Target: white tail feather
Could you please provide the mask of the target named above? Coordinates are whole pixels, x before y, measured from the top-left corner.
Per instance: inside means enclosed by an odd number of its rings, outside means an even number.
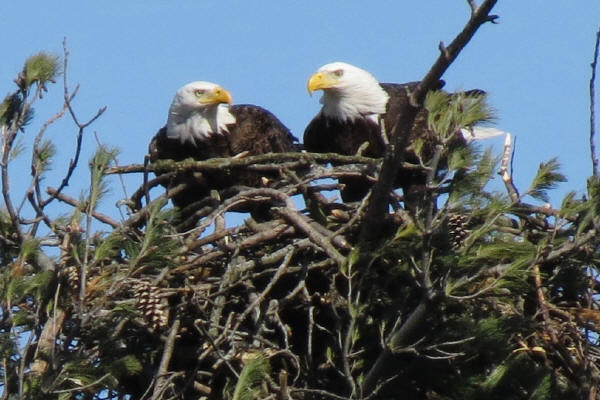
[[[510,133],[495,128],[487,127],[476,126],[469,128],[464,128],[460,129],[460,133],[467,142],[474,140],[483,140],[498,136],[506,135]]]

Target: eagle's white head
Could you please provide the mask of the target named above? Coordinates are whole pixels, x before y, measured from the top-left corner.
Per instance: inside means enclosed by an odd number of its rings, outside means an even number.
[[[196,81],[187,84],[177,91],[170,107],[167,123],[167,137],[171,139],[179,139],[182,144],[188,141],[195,146],[197,140],[205,141],[215,134],[228,134],[227,125],[235,123],[236,119],[230,112],[231,96],[229,92],[217,84],[203,81]]]
[[[314,74],[310,78],[308,82],[308,90],[311,95],[314,90],[323,90],[323,95],[320,101],[323,105],[321,113],[330,118],[335,118],[341,121],[352,120],[359,118],[365,118],[370,119],[377,123],[380,115],[385,113],[389,96],[376,79],[368,72],[355,66],[342,62],[334,62],[323,66]]]

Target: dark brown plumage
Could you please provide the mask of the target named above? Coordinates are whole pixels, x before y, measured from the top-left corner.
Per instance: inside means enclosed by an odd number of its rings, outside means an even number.
[[[379,158],[383,156],[385,148],[380,125],[370,119],[360,118],[353,121],[342,121],[319,114],[309,124],[304,133],[304,147],[306,151],[323,153],[332,152],[347,155],[355,155],[363,143],[368,143],[362,154],[368,157]],[[384,83],[380,84],[389,96],[389,100],[386,107],[386,112],[382,117],[387,133],[391,131],[399,117],[400,111],[409,101],[410,92],[416,88],[418,81],[403,84]],[[354,178],[340,178],[340,183],[346,187],[341,191],[342,200],[347,201],[360,201],[370,190],[371,184],[368,179]],[[427,118],[426,112],[423,108],[416,117],[413,132],[416,136],[426,130]],[[403,171],[398,178],[397,185],[402,187],[402,182],[414,181],[419,179],[413,172]],[[414,152],[407,148],[406,161],[417,162]],[[443,81],[439,81],[439,88],[443,87]],[[409,143],[413,141],[409,139]]]
[[[319,114],[308,125],[304,133],[304,147],[307,151],[316,152],[333,152],[348,155],[354,155],[363,143],[368,142],[369,146],[364,150],[363,155],[370,157],[382,157],[384,152],[381,126],[371,119],[359,118],[352,121],[344,121]],[[386,112],[382,116],[387,132],[391,131],[399,116],[401,110],[409,101],[410,92],[416,88],[418,81],[403,84],[383,83],[379,84],[389,96],[389,100],[386,106]],[[415,132],[426,129],[426,112],[423,108],[416,117]],[[439,81],[439,88],[443,87],[443,81]]]
[[[222,104],[211,104],[197,107],[226,107],[227,117],[224,124],[214,122],[210,126],[218,126],[218,133],[212,132],[188,132],[188,119],[182,116],[184,108],[176,103],[193,102],[193,95],[183,100],[176,98],[185,87],[178,92],[170,111],[170,118],[180,117],[178,123],[172,131],[178,133],[169,135],[170,120],[153,138],[149,147],[149,162],[164,160],[182,161],[190,158],[199,161],[220,157],[232,157],[245,152],[250,156],[274,152],[286,152],[295,150],[294,141],[296,140],[287,128],[270,112],[260,107],[252,105],[242,105],[226,106]],[[244,170],[224,170],[205,172],[188,172],[178,174],[165,185],[170,188],[185,183],[185,189],[172,197],[173,204],[181,210],[188,206],[209,196],[211,190],[222,190],[237,186],[261,187],[261,177],[271,178],[268,174]],[[256,211],[256,206],[240,206],[232,211],[251,212]],[[206,122],[202,120],[195,125]],[[189,217],[184,214],[182,218]],[[190,119],[195,117],[190,114]],[[261,207],[261,212],[266,212]],[[182,134],[186,139],[182,140]]]
[[[227,125],[229,133],[215,134],[205,141],[201,141],[193,145],[189,143],[183,143],[177,138],[168,138],[167,133],[167,126],[161,128],[152,140],[149,150],[151,161],[167,159],[181,161],[188,158],[192,158],[199,161],[219,157],[231,157],[247,151],[249,155],[257,155],[272,152],[283,152],[294,151],[294,143],[296,139],[286,127],[270,112],[260,107],[252,105],[234,105],[229,107],[229,111],[236,119],[236,123]],[[231,185],[225,184],[220,184],[224,187]],[[214,182],[218,185],[221,182]]]
[[[323,67],[309,79],[309,90],[323,90],[323,108],[308,125],[304,133],[304,149],[310,152],[326,153],[331,152],[347,155],[354,155],[364,143],[368,143],[362,154],[369,157],[379,158],[384,156],[385,145],[382,136],[381,122],[384,123],[386,134],[390,135],[404,107],[408,104],[411,92],[415,90],[419,82],[413,82],[401,84],[387,83],[378,83],[368,72],[345,63],[332,63]],[[419,139],[423,144],[418,153],[425,162],[431,157],[438,139],[430,130],[427,124],[427,110],[423,107],[416,116],[404,156],[405,162],[420,163],[415,150],[411,145]],[[425,181],[424,172],[412,170],[400,170],[395,186],[402,187],[407,208],[413,208],[414,198],[423,193]],[[367,178],[345,177],[338,181],[345,186],[341,191],[342,201],[359,201],[367,194],[372,184]],[[463,93],[469,95],[483,95],[482,91],[475,90]],[[434,90],[440,90],[444,84],[442,80]],[[447,94],[453,96],[458,94]]]

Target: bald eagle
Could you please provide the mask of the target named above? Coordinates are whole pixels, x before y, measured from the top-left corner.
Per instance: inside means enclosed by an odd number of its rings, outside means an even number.
[[[257,155],[272,152],[286,152],[294,150],[296,139],[284,125],[270,112],[258,106],[252,105],[231,105],[232,99],[230,93],[222,87],[210,82],[196,81],[186,84],[177,91],[170,107],[166,125],[153,138],[149,147],[149,158],[151,162],[168,159],[178,161],[190,158],[199,161],[217,157],[232,157],[240,154]],[[237,185],[258,187],[265,173],[246,171],[224,171],[187,173],[180,174],[168,185],[173,186],[183,183],[187,185],[186,189],[176,195],[172,199],[174,205],[180,209],[209,195],[211,189],[221,190]],[[251,212],[254,208],[242,208],[233,211]]]
[[[413,82],[401,84],[387,83],[380,83],[368,72],[355,66],[341,62],[334,62],[323,66],[309,78],[307,86],[310,94],[318,89],[324,91],[321,100],[322,108],[307,126],[304,133],[304,147],[306,151],[323,153],[332,152],[348,155],[355,155],[363,143],[369,143],[362,155],[378,158],[383,156],[385,148],[384,136],[382,132],[382,123],[389,135],[402,109],[409,101],[411,92],[415,90],[419,82]],[[354,177],[346,177],[339,180],[345,187],[340,191],[343,201],[359,201],[369,192],[371,184],[366,178]],[[425,142],[424,148],[433,149],[436,138],[429,130],[427,123],[427,112],[424,107],[418,112],[408,143],[412,143],[418,137]],[[402,186],[406,202],[406,198],[415,192],[409,193],[408,187],[414,188],[415,184],[424,184],[424,174],[419,172],[400,171],[397,181],[397,186]],[[419,163],[416,154],[410,147],[405,150],[405,161]],[[479,90],[465,91],[466,95],[480,96],[485,93]],[[481,131],[461,130],[462,135],[477,133]],[[439,81],[435,89],[442,89],[444,81]],[[487,134],[494,135],[488,128],[483,128]]]

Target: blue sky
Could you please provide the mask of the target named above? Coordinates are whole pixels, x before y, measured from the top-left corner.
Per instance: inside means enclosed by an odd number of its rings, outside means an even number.
[[[94,132],[102,143],[121,148],[120,164],[142,162],[150,138],[165,123],[168,108],[176,89],[192,80],[207,80],[221,84],[231,92],[235,103],[253,103],[269,109],[301,139],[304,128],[319,109],[318,96],[308,97],[305,80],[320,66],[331,61],[346,61],[367,69],[382,82],[402,82],[421,79],[437,56],[439,40],[449,43],[468,19],[469,9],[465,0],[390,1],[210,1],[154,1],[96,2],[4,1],[0,7],[0,25],[4,34],[3,59],[0,65],[0,92],[8,93],[14,89],[12,81],[27,57],[41,50],[62,54],[62,41],[65,36],[70,53],[68,78],[71,89],[78,83],[82,84],[74,105],[81,119],[86,119],[104,105],[108,110],[86,134],[82,167],[86,164],[96,144]],[[516,135],[515,182],[524,191],[540,162],[558,155],[570,183],[563,184],[553,201],[558,204],[562,193],[571,190],[583,191],[591,168],[589,149],[589,103],[588,88],[595,35],[600,21],[600,2],[520,1],[499,1],[494,10],[499,23],[484,25],[444,77],[447,90],[478,88],[486,90],[498,116],[497,126]],[[67,119],[53,126],[45,135],[59,144],[59,153],[46,185],[57,186],[74,147],[75,127]],[[36,108],[36,119],[23,138],[28,146],[41,124],[60,108],[62,85],[56,84]],[[29,177],[28,152],[12,170],[14,198],[19,199]],[[87,183],[88,171],[81,167],[66,192],[76,198]],[[114,201],[124,197],[118,180],[114,180],[112,199],[101,206],[101,210],[115,216]],[[134,191],[142,178],[138,176],[127,177],[128,195]]]

